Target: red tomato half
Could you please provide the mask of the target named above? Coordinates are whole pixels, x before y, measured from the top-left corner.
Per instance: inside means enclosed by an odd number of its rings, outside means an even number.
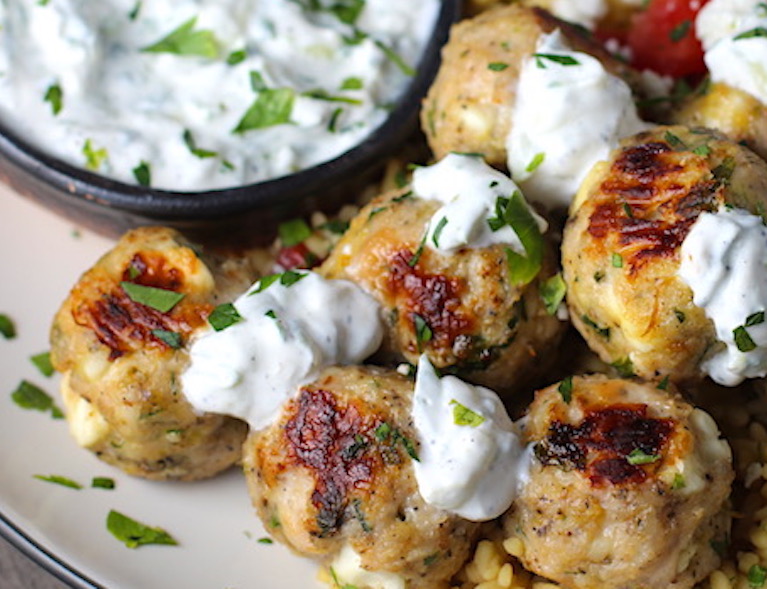
[[[678,77],[698,76],[706,73],[701,44],[695,34],[695,17],[700,9],[709,0],[651,0],[646,9],[633,17],[627,40],[632,53],[632,64],[640,70],[650,69],[660,74]]]

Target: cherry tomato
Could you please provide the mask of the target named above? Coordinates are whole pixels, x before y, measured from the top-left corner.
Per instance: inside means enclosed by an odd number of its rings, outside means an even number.
[[[646,9],[633,17],[627,39],[632,55],[632,64],[640,70],[649,69],[661,74],[676,77],[695,77],[705,74],[706,68],[703,59],[703,49],[695,34],[695,17],[700,9],[709,0],[651,0]]]
[[[320,261],[314,253],[313,254],[303,242],[298,244],[280,249],[276,258],[276,263],[282,270],[301,269],[311,268],[317,265]]]

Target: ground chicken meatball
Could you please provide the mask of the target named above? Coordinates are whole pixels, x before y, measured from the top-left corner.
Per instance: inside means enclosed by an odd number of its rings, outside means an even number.
[[[464,20],[454,25],[448,42],[442,50],[442,64],[424,102],[421,112],[421,126],[437,160],[451,152],[480,153],[490,165],[505,166],[507,159],[506,139],[513,124],[512,117],[518,80],[523,61],[534,53],[539,36],[560,27],[567,41],[576,49],[594,55],[614,74],[624,77],[633,76],[627,66],[609,55],[603,48],[585,35],[582,30],[557,19],[544,10],[514,4],[494,7],[473,18]]]
[[[573,203],[563,236],[562,261],[571,319],[591,348],[606,362],[622,369],[626,373],[651,378],[668,376],[676,382],[702,379],[701,360],[718,345],[714,324],[693,301],[693,292],[677,274],[680,263],[679,249],[701,211],[715,212],[724,204],[754,212],[764,211],[767,200],[767,165],[751,151],[710,131],[678,127],[659,127],[626,139],[607,162],[597,163],[583,183]]]
[[[436,368],[456,374],[465,380],[491,388],[500,394],[509,394],[520,390],[544,372],[555,361],[557,345],[567,324],[546,310],[540,291],[542,284],[557,273],[552,246],[548,242],[542,269],[533,281],[523,287],[510,284],[507,256],[503,245],[478,248],[463,247],[450,255],[424,245],[426,225],[439,206],[439,202],[420,198],[407,189],[380,196],[363,208],[319,271],[328,278],[348,279],[358,284],[380,302],[389,329],[377,359],[383,363],[407,361],[415,366],[421,353],[425,353]]]
[[[265,429],[252,432],[244,446],[244,467],[253,503],[267,530],[298,553],[325,560],[343,585],[368,586],[358,578],[361,569],[384,577],[398,576],[400,585],[415,589],[444,587],[468,556],[480,526],[425,503],[419,493],[412,464],[418,450],[411,415],[413,382],[396,372],[372,367],[333,367],[327,369],[286,404],[278,421]],[[349,569],[348,560],[359,560]]]
[[[710,83],[704,92],[695,92],[676,109],[672,113],[670,118],[672,122],[695,127],[706,127],[720,131],[733,141],[744,144],[760,155],[763,159],[767,159],[767,106],[754,97],[745,92],[722,83]]]
[[[55,317],[51,331],[51,357],[54,367],[63,374],[62,391],[70,428],[78,443],[127,473],[151,479],[197,479],[211,476],[238,461],[247,429],[244,423],[228,417],[197,414],[182,395],[179,376],[189,361],[185,346],[196,329],[204,325],[211,310],[219,303],[229,301],[250,285],[256,277],[253,260],[244,256],[217,256],[202,252],[174,230],[163,228],[143,228],[131,231],[79,279]]]
[[[571,378],[538,392],[523,424],[524,441],[532,445],[534,456],[528,481],[503,521],[507,533],[524,544],[521,560],[528,569],[568,588],[635,589],[690,588],[718,566],[720,558],[713,546],[726,541],[730,517],[725,505],[733,478],[730,450],[710,416],[659,384],[594,376]]]

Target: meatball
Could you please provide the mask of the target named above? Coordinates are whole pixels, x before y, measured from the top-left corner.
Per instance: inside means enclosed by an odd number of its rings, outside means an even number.
[[[557,19],[544,10],[514,4],[506,6],[497,6],[454,25],[448,42],[442,50],[442,64],[424,102],[421,112],[421,126],[437,160],[450,152],[481,153],[491,165],[505,166],[507,160],[506,139],[513,124],[512,117],[520,71],[524,60],[535,52],[538,37],[560,27],[568,42],[576,49],[597,56],[608,70],[622,77],[632,77],[628,67],[610,56],[603,48],[584,35],[582,30]],[[488,67],[497,63],[500,67]]]
[[[726,503],[733,477],[730,449],[709,415],[687,403],[676,393],[660,389],[656,384],[596,376],[573,377],[538,392],[524,421],[523,435],[534,451],[529,479],[503,522],[505,530],[524,544],[520,559],[528,569],[570,588],[690,588],[719,565],[719,557],[712,546],[726,540],[730,525]]]
[[[567,299],[572,321],[591,347],[604,361],[645,378],[668,376],[676,382],[702,379],[701,360],[718,346],[714,324],[693,301],[693,292],[677,274],[680,264],[679,250],[697,217],[704,211],[716,212],[723,204],[753,212],[763,211],[767,194],[767,166],[751,151],[710,131],[677,126],[656,128],[625,140],[608,161],[597,163],[581,186],[564,229],[562,251],[563,274],[568,290]]]
[[[411,417],[413,382],[396,372],[374,367],[331,367],[303,388],[284,407],[279,420],[263,430],[253,431],[245,443],[243,461],[252,501],[266,528],[279,540],[301,554],[325,560],[345,584],[366,585],[346,572],[348,560],[357,560],[355,568],[379,575],[397,575],[407,587],[442,587],[467,558],[480,526],[425,503],[419,493],[412,464],[418,450]]]
[[[423,244],[426,227],[440,202],[420,198],[407,189],[379,196],[362,209],[332,253],[318,271],[327,277],[348,279],[358,284],[380,302],[387,325],[387,334],[376,360],[383,363],[407,361],[415,366],[421,353],[425,353],[436,368],[456,374],[470,382],[486,386],[501,394],[512,394],[522,389],[546,370],[555,359],[557,346],[566,324],[547,311],[539,289],[557,273],[553,247],[547,243],[542,269],[533,281],[523,286],[511,285],[505,247],[500,245],[479,248],[465,247],[448,254]]]
[[[671,113],[671,121],[682,125],[707,127],[718,130],[734,141],[746,145],[763,158],[767,160],[767,106],[754,97],[745,92],[722,83],[711,83],[704,93],[694,93]]]
[[[188,363],[186,345],[194,331],[206,323],[209,313],[218,303],[228,301],[252,283],[256,276],[253,260],[246,256],[215,256],[190,243],[174,230],[156,227],[131,230],[78,281],[55,316],[51,330],[51,357],[54,367],[63,374],[62,392],[71,431],[78,443],[129,474],[152,479],[197,479],[211,476],[237,462],[247,430],[246,424],[228,417],[198,414],[182,395],[179,376]]]

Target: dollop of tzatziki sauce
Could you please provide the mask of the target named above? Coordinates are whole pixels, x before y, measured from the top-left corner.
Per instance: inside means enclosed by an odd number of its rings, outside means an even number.
[[[345,3],[275,0],[52,0],[0,3],[0,120],[23,139],[63,161],[124,182],[180,191],[215,189],[276,178],[334,158],[358,144],[383,122],[410,82],[435,25],[440,4],[437,0],[367,0]]]
[[[630,88],[623,80],[608,72],[595,57],[571,49],[558,29],[539,38],[535,53],[524,61],[520,74],[513,114],[514,123],[507,138],[508,164],[513,179],[521,188],[528,199],[552,209],[568,207],[584,178],[596,162],[607,158],[610,151],[617,146],[620,139],[649,128],[638,116]]]
[[[190,364],[181,377],[183,394],[197,411],[230,415],[246,420],[254,431],[268,426],[276,417],[283,404],[296,393],[302,385],[317,377],[323,368],[333,365],[359,364],[378,349],[384,334],[377,301],[347,280],[325,279],[313,272],[290,271],[259,280],[251,289],[236,300],[229,314],[237,318],[230,326],[217,331],[210,329],[197,336],[190,346]]]
[[[517,194],[522,206],[534,221],[540,233],[547,231],[547,222],[534,211],[524,200],[516,184],[507,176],[491,167],[479,156],[456,154],[447,155],[436,164],[416,169],[413,174],[412,190],[420,198],[439,201],[442,205],[431,217],[424,239],[427,246],[448,254],[462,247],[486,247],[496,244],[505,244],[521,255],[525,254],[524,246],[517,233],[507,222],[494,226],[490,220],[499,216],[500,202],[505,202]]]
[[[714,324],[717,337],[721,343],[703,361],[700,368],[715,381],[725,386],[735,386],[747,378],[764,377],[767,373],[767,323],[764,318],[767,307],[767,230],[761,217],[740,209],[722,208],[714,213],[702,212],[681,245],[679,276],[692,290],[694,304],[702,308]]]
[[[767,7],[764,2],[753,0],[712,0],[701,9],[696,18],[696,33],[705,50],[704,59],[712,81],[719,82],[746,92],[767,105]]]
[[[422,355],[418,363],[413,401],[412,415],[419,442],[419,459],[413,465],[420,494],[427,503],[473,521],[485,521],[497,517],[506,511],[516,497],[521,486],[529,477],[531,455],[525,450],[515,426],[496,393],[484,387],[471,385],[453,376],[439,377],[426,356]]]

